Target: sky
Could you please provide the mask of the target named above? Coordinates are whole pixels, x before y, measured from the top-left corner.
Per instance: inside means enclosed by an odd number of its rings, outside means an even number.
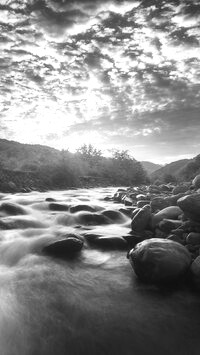
[[[0,0],[0,138],[26,143],[47,145],[59,149],[68,149],[73,152],[84,144],[92,144],[106,155],[113,149],[128,150],[133,157],[139,161],[146,160],[162,164],[181,159],[194,157],[200,152],[200,0],[142,0],[138,1],[60,0]]]

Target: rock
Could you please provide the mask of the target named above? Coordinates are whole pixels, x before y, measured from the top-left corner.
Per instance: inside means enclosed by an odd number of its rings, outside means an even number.
[[[167,200],[165,198],[161,197],[156,197],[152,199],[150,203],[151,211],[153,213],[159,211],[157,210],[161,210],[169,206],[169,204]]]
[[[177,206],[177,202],[179,198],[186,196],[186,193],[180,193],[178,194],[166,197],[165,199],[168,204],[168,206]]]
[[[163,219],[159,224],[158,227],[159,225],[160,230],[166,233],[168,233],[172,231],[172,230],[177,228],[181,226],[182,225],[182,221],[178,220],[167,219]]]
[[[148,229],[149,224],[150,225],[151,220],[151,216],[150,207],[149,209],[146,205],[145,207],[141,208],[134,216],[131,223],[131,227],[133,231],[140,232],[146,229]]]
[[[110,219],[105,216],[106,215],[95,213],[93,213],[81,211],[80,213],[79,211],[76,217],[77,223],[83,224],[86,225],[96,225],[109,224],[111,223]]]
[[[159,224],[158,223],[164,219],[176,219],[183,213],[179,206],[170,206],[163,209],[157,213],[153,215],[152,220],[152,226],[154,227]]]
[[[49,203],[49,209],[53,211],[68,211],[69,207],[69,206],[65,204],[53,203]]]
[[[191,256],[185,247],[180,244],[170,240],[153,238],[152,239],[146,240],[136,245],[136,247],[130,251],[128,256],[131,264],[135,272],[140,279],[146,282],[154,283],[158,283],[173,282],[182,278],[187,272],[190,266],[191,262]]]
[[[99,247],[105,249],[127,249],[128,243],[127,245],[127,241],[122,237],[116,236],[98,236],[96,237],[87,239],[89,243],[97,247]]]
[[[23,215],[27,214],[27,211],[22,207],[20,205],[8,202],[3,202],[2,204],[1,202],[0,208],[0,212],[2,212],[9,215]]]
[[[80,204],[80,205],[71,206],[70,208],[70,212],[73,213],[79,212],[82,211],[94,212],[96,211],[95,208],[89,205]]]
[[[177,204],[182,210],[186,216],[187,217],[197,222],[200,222],[200,194],[194,194],[190,195],[186,195],[185,197],[180,198],[177,202]]]
[[[103,215],[110,219],[114,222],[117,223],[117,222],[120,223],[124,222],[126,219],[124,215],[119,211],[115,210],[105,210],[102,212],[102,216]]]
[[[195,245],[199,245],[200,243],[200,233],[190,232],[192,233],[189,233],[186,239],[187,244]]]
[[[116,202],[120,202],[118,203],[122,202],[122,198],[126,195],[126,191],[124,190],[120,191],[122,190],[118,190],[114,195],[113,200]]]
[[[126,196],[124,196],[124,198],[122,200],[125,206],[132,206],[133,205],[133,201],[130,197]]]
[[[47,202],[53,202],[57,201],[53,198],[49,197],[44,200]]]
[[[148,200],[139,200],[137,203],[137,207],[140,208],[144,207],[145,205],[149,205],[150,201]]]
[[[167,239],[170,240],[174,241],[183,245],[185,244],[183,239],[179,236],[175,234],[172,234],[168,236]]]
[[[198,175],[193,179],[192,184],[196,189],[199,189],[200,187],[200,174]]]
[[[58,257],[60,256],[61,257],[73,255],[73,254],[78,252],[82,249],[83,245],[83,241],[78,238],[72,234],[65,236],[65,238],[62,238],[58,240],[52,242],[45,246],[42,250],[42,252],[46,254],[51,255]]]
[[[138,194],[137,196],[136,194],[136,200],[139,201],[143,200],[147,200],[147,199],[146,195],[142,194]]]
[[[172,191],[173,195],[179,194],[180,193],[184,193],[188,191],[189,187],[188,185],[177,185],[179,186],[175,186]]]

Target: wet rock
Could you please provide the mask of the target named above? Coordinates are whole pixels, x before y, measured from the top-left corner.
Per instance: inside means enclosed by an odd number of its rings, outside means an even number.
[[[192,184],[196,189],[199,189],[200,187],[200,174],[198,175],[193,179]]]
[[[168,207],[167,207],[157,213],[153,215],[152,220],[152,226],[154,227],[159,224],[159,222],[163,220],[164,219],[176,219],[183,213],[179,206],[170,206]]]
[[[187,249],[180,244],[170,240],[153,238],[152,239],[146,240],[136,245],[136,247],[129,252],[129,259],[134,270],[138,277],[142,280],[149,283],[158,283],[173,282],[180,279],[185,275],[189,268],[191,263],[191,256]]]
[[[125,221],[125,217],[124,216],[120,211],[114,210],[104,210],[101,214],[105,216],[114,222],[117,223],[117,222],[120,223],[124,221]]]
[[[119,211],[125,215],[129,217],[131,217],[132,214],[135,208],[133,207],[134,208],[130,207],[126,207],[128,208],[120,208]]]
[[[132,206],[133,205],[133,201],[130,197],[126,196],[122,199],[122,200],[125,206]]]
[[[114,195],[113,199],[114,199],[115,202],[120,202],[118,203],[122,202],[122,198],[126,195],[126,190],[118,190]]]
[[[127,241],[122,237],[116,236],[98,236],[96,237],[87,239],[89,243],[96,247],[99,247],[105,249],[127,249],[128,243],[127,245]]]
[[[49,197],[44,200],[47,202],[53,202],[57,201],[53,198]]]
[[[161,197],[156,197],[152,199],[150,203],[151,211],[153,213],[163,209],[169,206],[169,204],[167,200],[165,198]]]
[[[159,221],[159,227],[163,232],[168,233],[172,231],[172,230],[177,228],[181,226],[182,225],[182,221],[178,220],[167,219],[163,219],[160,223]]]
[[[170,240],[174,241],[183,245],[185,244],[184,239],[179,236],[175,234],[171,234],[166,238],[169,240]]]
[[[137,201],[146,200],[147,200],[147,199],[146,195],[142,194],[140,194],[136,195],[136,197]]]
[[[151,220],[151,215],[150,208],[149,208],[146,206],[142,208],[134,215],[131,223],[131,227],[133,231],[139,232],[144,230],[147,229],[150,224]]]
[[[65,204],[53,203],[49,203],[49,209],[53,211],[68,211],[69,207],[69,206]]]
[[[145,205],[149,205],[150,201],[148,200],[139,200],[137,203],[137,207],[140,208],[144,207]]]
[[[78,252],[82,249],[83,245],[83,241],[78,238],[75,235],[71,234],[69,235],[67,237],[67,235],[63,238],[61,238],[58,240],[52,242],[45,246],[42,250],[42,252],[46,254],[51,255],[58,257],[60,256],[61,257],[68,256]]]
[[[86,212],[79,212],[77,215],[76,219],[78,223],[86,225],[96,225],[109,224],[111,223],[109,218],[102,214]]]
[[[182,197],[186,196],[186,194],[184,193],[180,193],[178,194],[166,197],[165,199],[169,206],[177,206],[177,202],[179,198],[180,199]]]
[[[184,197],[180,198],[177,202],[177,204],[182,210],[186,216],[187,217],[195,221],[200,222],[200,194],[195,194],[191,195],[187,195]]]
[[[9,215],[23,215],[27,214],[27,211],[22,207],[20,205],[8,202],[4,202],[0,204],[0,212],[2,212]]]
[[[73,213],[79,212],[82,211],[95,212],[95,208],[89,205],[79,204],[80,205],[71,206],[70,208],[70,212]]]
[[[17,186],[13,181],[9,181],[8,184],[8,186],[11,191],[12,192],[16,192],[17,190]]]
[[[190,232],[192,233],[189,233],[186,239],[186,241],[188,244],[195,245],[199,245],[200,243],[200,233]]]
[[[190,186],[183,184],[185,185],[179,185],[174,187],[172,191],[173,194],[175,195],[180,193],[184,193],[188,191],[189,187]]]

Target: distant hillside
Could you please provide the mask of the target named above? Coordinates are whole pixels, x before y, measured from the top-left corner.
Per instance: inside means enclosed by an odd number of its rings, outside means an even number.
[[[150,174],[159,169],[163,166],[158,164],[157,164],[147,161],[142,161],[139,163],[141,163],[143,167],[146,171],[149,175]]]
[[[171,180],[183,181],[186,180],[188,181],[194,178],[195,176],[196,175],[200,173],[200,155],[198,155],[192,159],[184,159],[176,161],[166,165],[163,167],[154,172],[150,175],[151,181],[155,181],[156,179],[167,182]]]
[[[142,165],[129,155],[127,151],[115,150],[111,158],[102,157],[102,152],[91,145],[84,145],[75,153],[71,153],[67,150],[60,151],[47,146],[38,145],[22,144],[17,142],[0,139],[0,191],[5,192],[11,192],[28,190],[65,189],[69,187],[119,186],[127,186],[144,184],[148,182],[147,174]]]
[[[44,165],[55,163],[57,162],[61,155],[60,151],[50,147],[39,145],[24,144],[13,141],[11,141],[4,139],[0,139],[0,164],[3,168],[13,170],[34,171],[36,167],[46,164]]]

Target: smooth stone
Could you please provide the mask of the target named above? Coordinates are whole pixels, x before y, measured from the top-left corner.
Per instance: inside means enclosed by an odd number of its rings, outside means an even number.
[[[136,195],[136,197],[137,201],[146,200],[147,200],[147,199],[146,195],[140,194]]]
[[[187,249],[179,243],[166,239],[153,238],[144,241],[136,245],[136,247],[130,251],[128,256],[131,264],[137,276],[142,280],[149,283],[158,283],[173,282],[180,279],[185,275],[188,270],[191,263],[191,256]]]
[[[154,227],[159,224],[159,222],[163,220],[164,219],[176,219],[183,213],[179,206],[170,206],[163,209],[157,213],[152,216],[152,226]]]
[[[78,205],[72,206],[70,208],[70,212],[73,213],[74,213],[82,211],[94,212],[96,211],[95,208],[89,205],[80,205],[82,204]]]
[[[49,209],[53,211],[68,211],[69,207],[68,205],[56,203],[49,203]]]
[[[184,193],[188,191],[189,187],[188,185],[177,185],[179,186],[175,186],[172,191],[173,194],[175,195],[180,193]]]
[[[169,206],[169,204],[165,198],[161,197],[155,197],[151,200],[150,205],[152,214],[153,213],[163,209]]]
[[[191,195],[187,195],[184,197],[180,198],[177,202],[177,204],[182,210],[186,216],[187,217],[195,221],[200,222],[200,194],[195,194]]]
[[[186,239],[186,242],[189,244],[196,245],[200,244],[200,233],[190,232],[192,233],[189,233]]]
[[[80,211],[82,212],[78,212],[76,218],[77,222],[86,225],[96,225],[109,224],[111,223],[110,219],[105,216],[102,214],[88,212]]]
[[[131,227],[133,231],[139,232],[145,230],[150,225],[151,219],[151,215],[150,208],[146,207],[141,208],[134,216],[131,222]]]
[[[70,235],[55,241],[54,241],[45,246],[42,250],[43,253],[50,255],[56,256],[56,257],[60,256],[62,257],[79,252],[82,249],[83,245],[83,241],[76,237],[72,235]]]
[[[133,200],[129,197],[125,196],[122,200],[125,206],[132,206],[133,204]]]
[[[57,201],[53,198],[49,197],[44,200],[47,202],[53,202]]]
[[[103,248],[114,249],[127,249],[128,243],[127,245],[127,241],[122,237],[116,236],[100,236],[96,237],[88,239],[88,242],[93,245],[97,247]]]
[[[165,219],[163,219],[158,225],[160,229],[164,232],[168,233],[170,232],[174,229],[181,227],[181,226],[183,222],[179,220]]]
[[[175,234],[172,234],[168,236],[167,239],[170,240],[174,241],[183,245],[185,244],[184,240],[179,236]]]
[[[20,205],[8,202],[3,202],[2,204],[1,202],[0,208],[0,212],[3,212],[9,215],[23,215],[27,214],[27,211],[22,207]]]
[[[168,204],[168,206],[177,206],[177,202],[179,198],[186,196],[186,193],[178,193],[180,194],[176,194],[171,196],[166,197],[165,199]]]
[[[117,222],[122,223],[120,222],[125,221],[125,217],[124,216],[120,211],[114,210],[105,210],[102,212],[102,216],[103,215],[115,222]]]
[[[148,200],[139,200],[137,203],[137,207],[140,208],[144,207],[145,205],[149,205],[150,201]]]
[[[199,189],[200,187],[200,174],[196,176],[195,177],[192,182],[192,185],[197,189]]]

